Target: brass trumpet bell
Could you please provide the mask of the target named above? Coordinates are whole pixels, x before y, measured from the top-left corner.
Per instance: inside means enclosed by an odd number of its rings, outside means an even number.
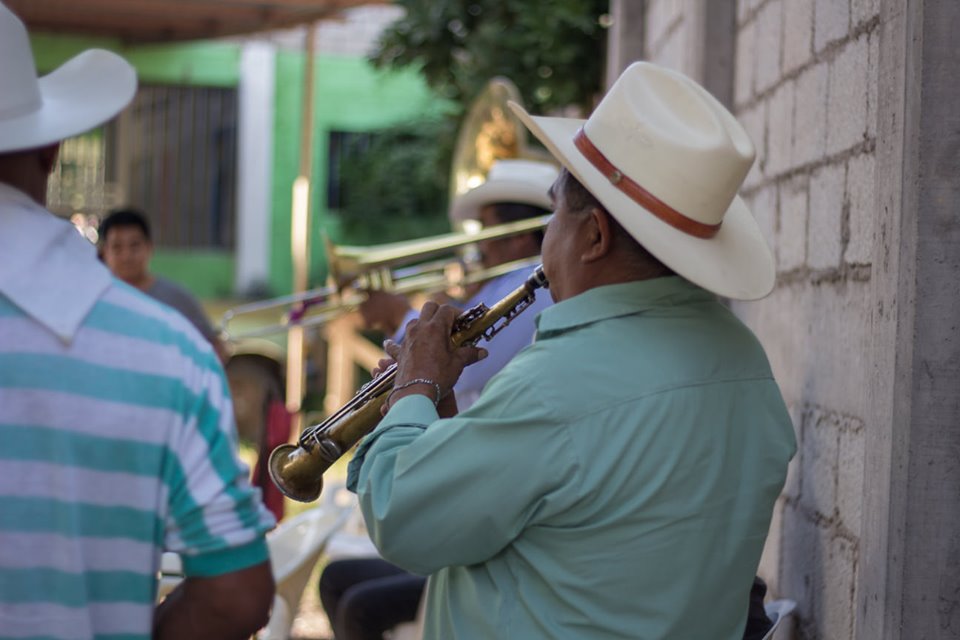
[[[271,479],[284,495],[292,499],[302,502],[310,502],[316,500],[322,491],[323,485],[322,471],[329,467],[323,456],[319,454],[319,448],[310,449],[290,444],[286,444],[278,447],[271,452],[268,463],[268,468]]]

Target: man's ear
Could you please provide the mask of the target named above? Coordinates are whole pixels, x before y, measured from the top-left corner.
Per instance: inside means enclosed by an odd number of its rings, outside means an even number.
[[[45,175],[51,174],[56,166],[60,145],[60,141],[51,145],[38,149],[37,156]]]
[[[587,245],[586,251],[581,256],[582,262],[592,262],[606,256],[610,251],[613,245],[613,230],[610,219],[609,214],[597,207],[593,207],[590,212],[590,216],[585,222],[584,238]]]

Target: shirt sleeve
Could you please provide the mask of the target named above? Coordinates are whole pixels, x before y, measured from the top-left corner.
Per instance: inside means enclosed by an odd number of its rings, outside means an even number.
[[[261,503],[259,491],[250,486],[246,467],[237,457],[235,432],[230,398],[223,373],[213,354],[209,352],[207,366],[197,366],[185,388],[194,390],[187,393],[182,406],[182,428],[170,446],[172,450],[167,469],[167,485],[170,491],[164,546],[181,554],[186,575],[203,576],[218,575],[242,569],[265,561],[268,557],[264,534],[275,522]]]
[[[472,409],[450,420],[439,420],[430,400],[417,394],[398,400],[379,427],[362,442],[350,467],[349,487],[356,491],[371,538],[385,559],[418,574],[430,574],[443,567],[483,562],[499,552],[531,524],[565,509],[577,496],[579,470],[566,427],[512,376],[500,376]]]

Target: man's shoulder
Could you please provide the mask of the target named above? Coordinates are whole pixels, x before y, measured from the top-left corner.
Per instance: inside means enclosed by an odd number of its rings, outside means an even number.
[[[94,320],[98,317],[107,325],[134,337],[138,337],[167,344],[179,344],[184,347],[206,351],[208,346],[207,341],[187,319],[164,302],[114,277],[111,285],[100,300]]]
[[[161,276],[154,276],[154,281],[147,294],[166,303],[166,298],[187,299],[194,300],[195,296],[185,287],[171,280]]]

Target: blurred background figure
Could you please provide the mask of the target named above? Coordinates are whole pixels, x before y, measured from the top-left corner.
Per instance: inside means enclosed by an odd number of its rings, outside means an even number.
[[[100,256],[116,277],[159,301],[172,307],[186,317],[211,344],[222,362],[227,361],[227,351],[198,300],[185,288],[170,280],[152,273],[149,267],[153,249],[149,222],[142,212],[134,208],[113,209],[100,225],[99,230]]]
[[[415,619],[427,578],[407,572],[378,557],[334,560],[323,571],[319,585],[321,600],[337,640],[381,640],[384,632],[400,623]],[[553,164],[529,160],[500,160],[491,167],[486,182],[456,199],[451,208],[451,216],[455,221],[478,220],[484,228],[548,214],[552,205],[547,192],[559,173]],[[455,389],[459,410],[464,411],[476,400],[486,383],[518,352],[531,343],[535,330],[536,314],[551,303],[549,295],[537,296],[535,303],[498,334],[495,340],[484,344],[489,357],[465,369]],[[366,325],[385,332],[399,343],[403,338],[403,328],[418,315],[404,295],[372,290],[360,310]],[[538,232],[479,242],[480,261],[484,269],[539,256],[543,232]],[[533,267],[526,265],[483,283],[464,303],[453,302],[465,309],[483,302],[488,304],[497,301],[521,285],[531,273]]]
[[[476,220],[484,228],[549,214],[551,204],[547,193],[558,172],[552,164],[529,160],[501,160],[492,165],[487,180],[481,185],[459,197],[452,203],[451,216],[455,221]],[[458,405],[462,412],[474,403],[486,382],[510,360],[515,353],[530,343],[535,330],[534,323],[536,314],[550,303],[549,296],[539,296],[531,309],[523,313],[499,334],[495,342],[485,345],[489,353],[488,357],[465,370],[455,389]],[[397,342],[403,341],[404,326],[418,315],[405,295],[372,290],[368,299],[359,309],[368,328],[379,329]],[[480,265],[485,269],[539,256],[543,232],[538,232],[478,242]],[[524,265],[508,273],[485,282],[464,301],[444,300],[466,309],[480,303],[490,303],[498,300],[521,285],[530,274],[532,266]]]

